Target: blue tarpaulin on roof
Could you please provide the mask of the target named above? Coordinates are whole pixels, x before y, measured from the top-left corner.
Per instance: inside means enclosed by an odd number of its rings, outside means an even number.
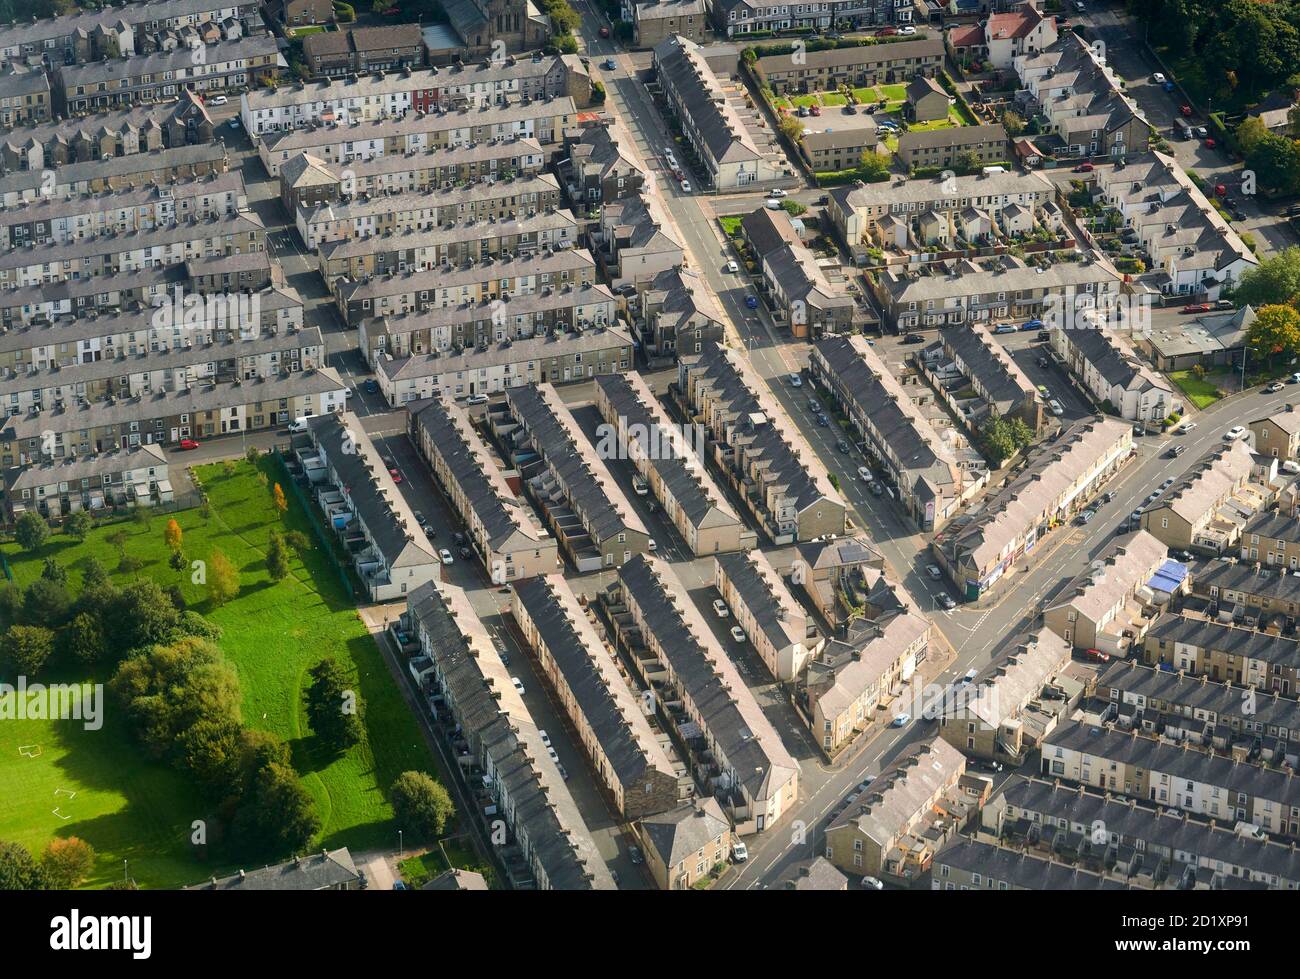
[[[1187,578],[1188,569],[1185,564],[1172,560],[1166,560],[1147,585],[1154,591],[1170,593],[1177,590]]]

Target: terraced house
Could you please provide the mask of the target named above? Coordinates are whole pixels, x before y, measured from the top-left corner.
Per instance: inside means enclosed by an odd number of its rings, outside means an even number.
[[[42,175],[47,171],[20,171],[0,176],[0,206],[9,207],[43,198],[126,189],[152,184],[159,185],[204,177],[211,173],[220,173],[229,170],[229,154],[223,142],[219,140],[214,143],[182,146],[95,161],[69,164],[55,169],[52,184]]]
[[[1271,834],[1293,837],[1300,835],[1300,783],[1289,773],[1130,733],[1086,723],[1077,723],[1061,727],[1049,736],[1042,749],[1042,774],[1049,778],[1061,778],[1095,788],[1172,807],[1213,820],[1246,821]]]
[[[555,113],[572,115],[575,103],[585,105],[590,96],[590,78],[576,56],[556,56],[551,58],[511,59],[499,66],[489,64],[458,69],[398,70],[336,79],[326,78],[284,87],[245,92],[241,97],[241,119],[251,135],[315,125],[344,124],[402,117],[414,111],[460,119],[460,128],[475,129],[502,123],[501,110],[530,109],[535,118],[543,105]],[[484,110],[489,114],[479,120],[476,115]]]
[[[1044,695],[1046,688],[1053,685],[1057,675],[1071,660],[1071,646],[1047,628],[1040,628],[1015,646],[1008,656],[997,659],[993,673],[956,689],[952,698],[946,698],[939,715],[939,736],[967,756],[1017,766],[1054,730],[1066,708],[1064,695],[1050,699]]]
[[[1065,429],[1059,437],[1034,449],[1021,470],[999,493],[984,500],[981,510],[960,518],[934,538],[933,551],[960,594],[973,601],[993,587],[1015,564],[1031,555],[1036,545],[1051,529],[1067,521],[1093,499],[1134,453],[1132,427],[1116,419],[1098,416]]]
[[[464,732],[468,755],[482,772],[481,783],[509,832],[512,858],[506,861],[506,873],[513,886],[539,890],[615,890],[614,881],[555,762],[547,754],[537,722],[510,681],[509,672],[464,591],[451,585],[430,582],[410,595],[404,623],[419,643],[423,686],[442,698],[435,719],[450,732],[457,727]]]
[[[178,221],[203,220],[246,210],[248,205],[241,170],[212,173],[202,178],[174,183],[167,186],[40,199],[0,210],[0,247],[17,249],[29,244],[41,245],[50,242],[61,244],[109,233],[145,231]]]
[[[8,62],[0,68],[0,125],[6,128],[44,122],[51,118],[51,90],[48,77],[42,69],[29,67],[17,62]]]
[[[541,212],[521,219],[475,221],[394,232],[389,231],[376,236],[325,240],[319,247],[319,269],[326,282],[412,270],[430,271],[463,267],[468,264],[486,263],[500,257],[504,262],[515,255],[525,259],[550,250],[572,247],[577,237],[577,224],[568,211]]]
[[[4,498],[8,519],[13,522],[24,512],[35,512],[48,519],[57,519],[67,514],[83,511],[102,511],[105,507],[126,506],[149,506],[172,501],[174,494],[164,453],[157,445],[144,445],[124,450],[117,450],[87,457],[67,458],[11,468],[4,473]]]
[[[578,571],[585,572],[620,566],[636,554],[649,552],[652,542],[646,527],[550,383],[518,386],[506,390],[505,412],[491,412],[490,425],[508,450],[528,493],[546,517],[551,530]]]
[[[883,84],[907,83],[918,74],[933,78],[941,69],[944,58],[944,43],[939,36],[920,39],[842,47],[804,53],[802,62],[797,62],[792,54],[761,56],[755,63],[756,74],[778,94],[833,91],[845,85],[854,88]],[[742,4],[749,0],[738,0]]]
[[[436,352],[399,360],[387,359],[380,362],[377,373],[381,392],[392,408],[440,394],[450,397],[501,393],[512,387],[532,383],[566,383],[627,371],[633,360],[633,343],[629,334],[620,328],[594,328],[495,344],[445,355]]]
[[[723,314],[711,290],[695,270],[679,267],[661,272],[642,287],[640,294],[640,317],[636,323],[644,351],[651,363],[670,363],[675,356],[702,352],[705,342],[722,342],[725,335]]]
[[[709,457],[750,509],[773,543],[784,544],[845,533],[847,509],[825,468],[760,377],[755,374],[741,351],[709,342],[701,354],[681,357],[673,393],[690,422],[704,426]]]
[[[669,418],[640,374],[631,373],[624,375],[604,375],[596,377],[596,403],[604,423],[601,433],[605,458],[612,458],[611,452],[629,461],[695,556],[753,549],[757,546],[757,535],[745,525],[709,476],[694,447]]]
[[[1264,509],[1271,494],[1264,484],[1251,481],[1254,471],[1252,450],[1245,442],[1234,441],[1214,448],[1183,473],[1160,498],[1144,508],[1141,517],[1142,528],[1170,547],[1218,556],[1236,552],[1241,545],[1245,526],[1250,518]]]
[[[1277,630],[1261,631],[1188,613],[1181,615],[1163,615],[1148,632],[1144,640],[1143,658],[1146,663],[1161,666],[1189,676],[1206,677],[1213,681],[1258,687],[1262,691],[1294,696],[1300,689],[1300,643],[1289,636],[1280,635]]]
[[[319,330],[314,327],[300,331],[259,334],[220,341],[190,341],[164,352],[145,350],[130,356],[122,352],[117,358],[92,360],[68,366],[53,365],[42,370],[29,363],[26,373],[7,372],[0,379],[0,404],[10,415],[81,403],[146,396],[159,392],[183,391],[206,383],[267,378],[322,365],[323,342]]]
[[[1108,261],[1096,254],[1087,254],[1079,261],[1054,263],[1048,266],[1032,266],[1017,257],[1006,255],[982,261],[963,260],[927,267],[922,271],[888,269],[867,282],[880,304],[884,320],[904,332],[913,328],[1002,320],[1041,319],[1050,326],[1068,309],[1072,311],[1112,307],[1121,289],[1122,277]]]
[[[699,45],[687,38],[675,35],[661,42],[654,50],[654,65],[657,78],[673,117],[701,163],[706,185],[718,190],[730,190],[777,179],[780,173],[755,142],[739,113],[731,104]]]
[[[5,171],[38,171],[71,163],[100,161],[106,158],[212,141],[214,134],[213,123],[198,95],[185,90],[173,101],[110,111],[90,118],[58,119],[15,130],[0,136],[0,167]]]
[[[552,574],[512,584],[511,612],[556,697],[574,728],[600,783],[624,818],[631,820],[670,810],[694,793],[689,772],[677,756],[666,731],[651,728],[637,694],[621,674],[613,653],[597,633],[590,611],[580,606],[564,576]]]
[[[520,340],[568,330],[611,325],[616,322],[617,300],[604,285],[590,285],[545,290],[504,300],[494,299],[490,301],[362,320],[358,328],[358,340],[363,358],[373,367],[386,352],[396,359],[436,351],[449,352],[456,344],[464,348],[477,348],[509,339]]]
[[[517,139],[472,146],[445,147],[437,150],[411,150],[364,159],[330,160],[306,151],[289,159],[280,178],[280,196],[288,210],[338,200],[344,196],[373,196],[384,193],[412,192],[434,188],[450,189],[452,185],[477,182],[485,178],[500,179],[510,176],[534,176],[541,171],[544,161],[541,145],[530,139]]]
[[[121,59],[58,68],[54,74],[55,100],[61,111],[72,116],[175,98],[181,92],[216,93],[260,85],[275,80],[283,63],[274,37],[269,35],[226,40],[192,50],[184,46]]]
[[[213,23],[219,24],[229,19],[260,18],[258,3],[235,0],[150,0],[122,5],[107,5],[99,9],[4,26],[0,31],[0,55],[5,60],[25,61],[32,56],[41,57],[51,67],[123,56],[136,51],[136,39],[151,33]]]
[[[889,480],[897,489],[899,501],[918,527],[935,532],[955,516],[963,502],[981,488],[984,478],[960,465],[952,448],[940,437],[863,336],[830,336],[815,343],[809,365],[813,378],[831,392],[860,435],[889,473]]]
[[[1230,682],[1211,681],[1204,673],[1198,677],[1140,665],[1135,659],[1125,663],[1114,663],[1097,678],[1096,694],[1114,705],[1116,724],[1179,741],[1185,740],[1223,752],[1238,752],[1276,766],[1285,765],[1294,768],[1300,756],[1300,701],[1281,695],[1280,689],[1253,694]]]
[[[1212,560],[1198,566],[1192,581],[1193,594],[1210,600],[1212,611],[1228,613],[1234,622],[1253,628],[1257,622],[1266,624],[1270,618],[1287,625],[1300,614],[1300,576],[1290,574],[1284,569],[1257,567],[1253,563]]]
[[[1069,328],[1059,325],[1051,330],[1051,347],[1098,404],[1107,403],[1123,418],[1149,425],[1158,425],[1168,416],[1183,409],[1181,397],[1165,379],[1139,358],[1126,337],[1120,331],[1080,324],[1068,324]]]
[[[352,27],[336,31],[311,34],[303,39],[303,54],[312,75],[335,77],[352,73],[360,74],[423,66],[426,54],[419,24],[409,23],[370,27]]]
[[[1046,406],[1038,389],[984,323],[973,323],[962,327],[946,328],[939,330],[942,354],[960,376],[960,380],[953,379],[952,383],[963,383],[974,391],[985,404],[966,416],[967,424],[978,425],[986,417],[1020,418],[1036,436],[1045,427],[1047,420]],[[945,374],[931,375],[941,395],[952,398],[949,403],[954,404],[961,393],[953,395],[945,383],[947,378]]]
[[[1251,421],[1248,426],[1253,436],[1257,452],[1285,461],[1296,459],[1300,454],[1300,408],[1293,404],[1286,404],[1282,410],[1264,418]]]
[[[250,212],[181,223],[148,230],[105,234],[65,244],[49,243],[29,246],[0,256],[0,285],[21,286],[129,272],[158,265],[173,264],[211,255],[237,254],[260,251],[264,248],[264,226],[255,215]]]
[[[440,397],[408,405],[408,433],[463,523],[474,548],[493,582],[499,584],[555,572],[559,563],[555,539],[538,524],[526,503],[515,495],[464,408]]]
[[[184,390],[53,408],[21,415],[9,415],[0,425],[0,466],[24,464],[48,456],[84,455],[144,444],[177,444],[181,438],[198,438],[283,427],[296,418],[343,410],[345,386],[333,369],[321,368],[253,380],[203,384]]]
[[[464,187],[436,190],[428,188],[411,192],[389,193],[367,199],[325,203],[313,209],[299,208],[295,217],[299,233],[309,248],[315,249],[323,242],[355,238],[367,238],[476,221],[513,221],[554,210],[560,203],[558,183],[551,174],[509,180],[477,183]]]
[[[733,616],[771,673],[778,681],[791,682],[801,675],[810,659],[818,654],[823,641],[815,623],[794,598],[766,555],[758,550],[719,555],[714,557],[714,585]]]
[[[693,732],[690,739],[701,738],[708,753],[692,760],[702,795],[714,797],[729,817],[738,836],[770,831],[797,801],[799,769],[731,660],[720,648],[692,602],[685,596],[685,587],[670,565],[653,556],[639,555],[620,567],[617,579],[601,594],[619,642],[627,649],[643,681],[656,691],[662,720],[682,734],[684,728]]]
[[[521,296],[592,285],[595,281],[595,263],[589,253],[580,249],[549,250],[536,255],[466,264],[457,268],[422,271],[411,270],[395,274],[391,270],[381,276],[337,279],[330,283],[340,313],[350,326],[375,316],[391,316],[418,311],[488,302],[498,299],[505,303]]]

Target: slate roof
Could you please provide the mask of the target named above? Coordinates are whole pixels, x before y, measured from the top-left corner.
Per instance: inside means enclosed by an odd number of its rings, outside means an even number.
[[[229,876],[189,886],[185,890],[250,891],[255,890],[300,891],[332,889],[358,882],[361,876],[347,847],[343,847],[336,850],[296,857],[283,863],[249,871],[241,871]]]

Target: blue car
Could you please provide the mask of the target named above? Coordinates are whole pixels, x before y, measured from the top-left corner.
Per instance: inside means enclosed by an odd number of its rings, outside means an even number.
[[[1171,81],[1166,81],[1163,87],[1166,92],[1173,92],[1175,89],[1175,84]]]
[[[1028,321],[1020,328],[1023,330],[1035,330],[1042,329],[1044,326],[1043,322],[1039,319],[1034,318]]]
[[[375,379],[367,379],[364,383],[363,388],[366,393],[372,393],[370,394],[378,393],[379,389],[379,385]]]
[[[748,309],[758,309],[758,301],[756,297],[752,295],[746,295],[745,302]]]

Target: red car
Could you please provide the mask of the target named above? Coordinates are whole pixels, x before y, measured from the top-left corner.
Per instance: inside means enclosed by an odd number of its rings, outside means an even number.
[[[1210,137],[1205,139],[1205,144],[1206,148],[1210,149],[1214,149],[1217,144],[1215,138]]]
[[[601,27],[598,32],[599,36],[604,39],[608,39],[610,36],[610,30],[606,27]]]
[[[1226,185],[1219,183],[1221,184],[1216,184],[1214,189],[1215,195],[1221,198],[1226,197],[1227,193]]]
[[[1095,168],[1093,164],[1086,162],[1073,168],[1073,172],[1082,173],[1088,173],[1093,172]]]
[[[821,109],[819,105],[815,104],[810,107],[810,111],[813,116],[821,116]]]
[[[190,450],[197,449],[200,444],[198,441],[188,438],[182,438],[179,443],[179,450]]]
[[[881,37],[896,36],[898,32],[896,28],[892,27],[885,27],[875,32],[875,37]]]
[[[1211,306],[1207,304],[1191,304],[1186,306],[1182,310],[1183,313],[1203,313],[1211,311]]]
[[[1086,649],[1085,657],[1099,663],[1106,663],[1110,659],[1109,655],[1095,648]]]
[[[1193,113],[1191,106],[1187,104],[1183,104],[1180,108],[1180,112],[1183,117],[1191,117]]]

